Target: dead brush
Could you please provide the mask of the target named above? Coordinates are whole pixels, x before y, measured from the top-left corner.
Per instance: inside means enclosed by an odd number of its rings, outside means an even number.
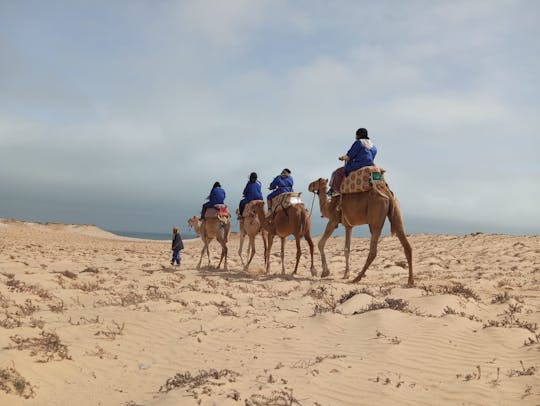
[[[223,301],[219,303],[213,301],[209,303],[215,306],[216,306],[221,316],[231,316],[238,317],[238,316],[231,308],[229,304],[224,301]]]
[[[51,311],[55,313],[63,313],[66,309],[63,299],[57,298],[55,302],[56,303],[49,304],[48,306]]]
[[[508,309],[504,311],[504,317],[502,321],[494,320],[490,320],[485,324],[484,324],[483,328],[495,327],[518,328],[523,328],[528,330],[532,333],[535,333],[537,331],[538,327],[537,323],[530,322],[521,320],[517,318],[516,314],[521,313],[523,306],[518,304],[509,304]]]
[[[231,370],[225,369],[219,370],[212,369],[208,370],[200,370],[198,374],[193,377],[189,371],[182,373],[177,373],[173,378],[168,378],[164,385],[159,388],[159,392],[168,392],[175,389],[185,389],[193,395],[196,395],[195,389],[204,385],[216,385],[220,386],[224,384],[218,381],[224,378],[227,378],[228,382],[235,382],[237,377],[241,375],[240,374]]]
[[[365,308],[354,312],[353,315],[366,313],[366,312],[383,309],[390,309],[403,312],[416,314],[416,311],[408,308],[408,302],[402,299],[386,298],[381,302],[373,302]]]
[[[460,283],[455,283],[449,286],[447,285],[441,287],[441,293],[445,294],[449,294],[463,297],[467,299],[471,298],[479,301],[481,300],[479,295],[471,289],[467,287]]]
[[[310,360],[301,360],[296,362],[291,365],[291,368],[296,368],[307,369],[313,367],[313,366],[323,362],[324,360],[329,359],[339,359],[346,358],[346,355],[343,355],[333,354],[331,355],[318,356],[314,358],[316,359]]]
[[[0,320],[0,327],[2,327],[6,329],[12,329],[20,327],[23,324],[20,318],[20,316],[12,314],[6,311],[5,311],[4,315],[6,315],[4,319]]]
[[[19,335],[11,336],[10,338],[15,344],[4,348],[7,349],[12,349],[14,348],[20,351],[30,349],[30,353],[31,357],[38,356],[37,362],[43,363],[55,360],[72,359],[69,355],[67,346],[61,343],[59,336],[55,333],[42,331],[40,337],[32,338],[24,338]]]
[[[114,328],[107,327],[107,330],[100,330],[98,331],[93,335],[98,336],[103,336],[111,340],[115,340],[118,335],[123,335],[124,327],[125,327],[125,323],[120,324],[113,320]]]
[[[502,304],[508,302],[511,298],[511,297],[508,292],[509,291],[504,291],[504,293],[500,293],[494,296],[492,300],[491,299],[491,304]]]
[[[34,387],[23,377],[13,368],[10,367],[6,368],[0,368],[0,389],[8,394],[13,393],[26,399],[33,398],[35,395]]]
[[[527,376],[534,375],[537,369],[533,366],[529,367],[530,368],[525,369],[523,361],[520,360],[520,363],[523,369],[519,370],[513,369],[508,372],[508,376],[510,377],[523,376]]]
[[[437,294],[447,294],[459,296],[463,297],[467,299],[471,298],[481,302],[481,299],[479,295],[471,289],[458,282],[459,283],[453,283],[450,285],[437,286],[427,285],[423,285],[419,287],[424,291],[426,296],[431,296]]]
[[[334,294],[335,290],[333,287],[328,288],[327,286],[320,286],[314,289],[310,289],[305,295],[313,298],[315,302],[313,310],[313,316],[324,313],[329,312],[335,313],[339,312],[337,307],[340,303],[338,299]]]
[[[170,299],[170,295],[166,292],[162,290],[157,286],[153,285],[148,285],[146,288],[146,296],[148,300],[153,300],[155,301],[160,300],[164,300],[169,301]]]
[[[11,292],[22,293],[30,293],[38,296],[43,299],[52,299],[51,295],[48,291],[41,287],[37,285],[27,284],[19,280],[12,278],[5,282]]]
[[[268,396],[260,394],[252,394],[249,399],[245,399],[245,406],[284,406],[301,405],[300,401],[294,397],[293,393],[293,389],[289,388],[284,389],[279,391],[275,390]]]
[[[40,310],[40,309],[39,305],[35,304],[33,304],[31,299],[26,299],[24,303],[20,305],[16,305],[17,309],[15,312],[17,316],[23,317],[27,317]]]
[[[72,283],[70,288],[72,289],[76,289],[80,290],[84,292],[92,292],[97,291],[104,288],[97,282],[93,281],[91,282],[78,282]]]

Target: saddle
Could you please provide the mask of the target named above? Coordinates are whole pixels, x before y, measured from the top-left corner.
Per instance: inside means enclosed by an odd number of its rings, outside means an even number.
[[[221,222],[226,223],[230,222],[230,218],[231,216],[228,210],[228,209],[227,205],[223,204],[218,204],[213,207],[208,208],[205,213],[205,219],[214,218],[218,218]]]
[[[346,177],[343,180],[339,189],[342,194],[365,192],[369,191],[381,181],[385,185],[384,174],[385,170],[376,166],[367,166],[352,172]]]
[[[301,192],[286,192],[288,193],[283,193],[273,198],[271,203],[271,207],[268,213],[269,215],[277,213],[279,211],[284,210],[291,206],[299,204],[303,204],[301,197]]]

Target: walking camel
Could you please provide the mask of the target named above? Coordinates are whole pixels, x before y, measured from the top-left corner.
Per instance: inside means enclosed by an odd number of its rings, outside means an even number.
[[[328,183],[327,179],[320,178],[309,185],[309,191],[318,194],[321,215],[329,220],[324,232],[318,244],[323,268],[321,278],[330,275],[324,251],[326,242],[334,230],[341,222],[344,226],[346,231],[345,246],[345,254],[346,264],[344,278],[349,278],[349,261],[352,230],[354,226],[368,224],[371,235],[369,253],[361,272],[353,279],[353,283],[360,281],[364,276],[368,268],[376,256],[378,243],[386,217],[388,217],[391,225],[391,233],[397,235],[402,246],[407,260],[409,273],[408,280],[409,285],[414,285],[412,259],[412,248],[406,236],[400,207],[398,201],[387,187],[385,193],[379,191],[375,188],[365,192],[341,194],[341,197],[331,199],[326,195]]]
[[[242,218],[241,218],[239,223],[240,227],[240,244],[238,253],[242,263],[244,266],[244,271],[247,271],[252,260],[255,254],[255,238],[260,232],[262,237],[264,246],[264,257],[266,261],[267,243],[267,232],[263,228],[257,214],[254,204],[257,201],[252,201],[247,203],[244,209]],[[248,250],[248,260],[245,265],[242,254],[244,239],[247,234],[249,239]],[[239,214],[238,208],[237,213]]]
[[[294,270],[292,274],[296,274],[298,267],[301,254],[300,240],[303,236],[309,245],[311,262],[310,269],[312,276],[316,276],[316,271],[314,267],[313,258],[314,245],[310,235],[311,229],[311,220],[309,214],[303,204],[295,204],[276,212],[271,222],[266,221],[263,201],[257,201],[254,205],[256,211],[260,222],[268,233],[268,246],[266,252],[266,273],[270,272],[270,254],[274,236],[279,236],[281,240],[281,254],[282,274],[285,274],[284,252],[286,236],[294,235],[297,249],[296,256],[296,262]]]
[[[188,220],[188,224],[200,237],[204,244],[201,254],[197,269],[200,269],[201,264],[204,253],[206,251],[208,259],[208,268],[210,266],[209,244],[215,237],[222,247],[220,261],[217,267],[218,270],[224,260],[224,270],[227,270],[227,255],[228,251],[227,244],[231,226],[229,218],[224,219],[217,217],[206,218],[202,223],[198,216],[194,216]]]

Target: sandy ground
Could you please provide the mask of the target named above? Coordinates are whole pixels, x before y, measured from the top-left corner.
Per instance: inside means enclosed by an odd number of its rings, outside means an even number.
[[[331,238],[326,246],[332,277],[323,280],[311,277],[305,240],[298,274],[281,276],[278,240],[273,245],[271,274],[263,275],[262,240],[257,241],[257,253],[249,272],[244,272],[238,254],[238,236],[230,237],[229,270],[196,269],[202,244],[199,240],[186,241],[181,267],[170,267],[170,242],[120,238],[92,226],[28,223],[0,219],[0,405],[372,405],[540,405],[540,237],[519,237],[503,235],[410,235],[414,256],[416,286],[408,287],[405,259],[396,237],[381,238],[378,255],[363,281],[355,285],[344,279],[343,237]],[[353,277],[359,271],[367,255],[368,239],[354,238],[351,259]],[[289,275],[294,268],[295,244],[289,240],[286,247],[286,269]],[[211,244],[212,264],[217,264],[220,246]],[[320,257],[316,251],[315,264],[320,274]]]

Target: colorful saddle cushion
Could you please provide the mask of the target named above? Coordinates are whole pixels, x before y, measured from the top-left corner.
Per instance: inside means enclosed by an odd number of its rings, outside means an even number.
[[[383,177],[384,170],[376,166],[367,166],[352,172],[342,180],[340,191],[342,194],[364,192],[371,190],[373,182],[380,181],[384,182],[384,175]]]

